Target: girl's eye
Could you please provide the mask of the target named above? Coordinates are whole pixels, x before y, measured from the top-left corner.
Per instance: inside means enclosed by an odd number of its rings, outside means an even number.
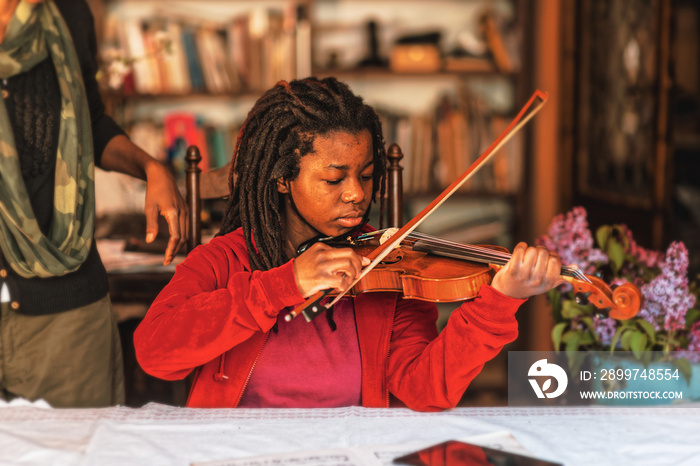
[[[373,180],[373,174],[368,174],[370,175],[362,175],[361,178],[364,181],[369,181]]]
[[[325,180],[326,183],[330,185],[338,185],[342,180],[343,179],[338,179],[336,180]]]

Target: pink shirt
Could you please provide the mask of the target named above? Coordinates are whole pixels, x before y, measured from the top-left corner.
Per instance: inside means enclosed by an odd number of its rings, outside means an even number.
[[[287,323],[283,318],[290,310],[281,311],[277,318],[278,332],[271,331],[253,370],[238,407],[282,407],[293,408],[353,406],[361,404],[361,365],[353,302],[352,298],[343,298],[335,306],[333,317],[337,325],[337,331],[331,331],[325,312],[308,323],[302,315]]]

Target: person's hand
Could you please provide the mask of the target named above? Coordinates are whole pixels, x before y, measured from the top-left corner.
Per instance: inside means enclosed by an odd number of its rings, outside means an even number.
[[[362,267],[370,263],[370,259],[358,255],[351,248],[334,248],[321,243],[315,243],[303,253],[295,258],[293,266],[297,285],[302,295],[306,298],[319,291],[330,289],[341,291],[346,289],[360,274]]]
[[[176,253],[184,246],[189,233],[187,218],[188,208],[177,186],[173,176],[166,166],[155,160],[146,166],[146,193],[145,202],[146,230],[146,243],[152,243],[158,235],[158,214],[162,215],[167,221],[170,236],[165,253],[163,264],[167,265],[171,263]]]
[[[561,276],[561,261],[556,254],[543,247],[530,247],[521,242],[514,249],[511,258],[503,268],[496,273],[491,284],[496,290],[510,297],[524,299],[547,291],[565,282]]]

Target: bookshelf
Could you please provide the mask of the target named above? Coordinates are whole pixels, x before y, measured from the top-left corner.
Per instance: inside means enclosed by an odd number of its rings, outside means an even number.
[[[387,142],[398,142],[404,152],[404,182],[408,213],[426,197],[440,192],[486,148],[532,91],[524,63],[523,38],[528,36],[528,0],[437,0],[433,2],[384,0],[268,0],[264,1],[178,0],[92,0],[93,10],[99,11],[99,52],[104,61],[102,78],[107,109],[137,142],[155,156],[168,161],[181,173],[184,147],[193,142],[204,148],[205,167],[220,167],[230,156],[238,128],[257,97],[279,80],[311,75],[340,77],[375,107],[382,118]],[[526,140],[519,135],[484,168],[454,201],[455,209],[473,209],[474,200],[487,202],[501,218],[501,227],[479,239],[511,247],[519,224],[523,188]],[[471,224],[445,224],[445,231],[458,231],[494,220],[481,218]]]

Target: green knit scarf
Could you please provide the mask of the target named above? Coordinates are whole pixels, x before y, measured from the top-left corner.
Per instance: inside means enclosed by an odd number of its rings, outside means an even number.
[[[28,70],[50,55],[56,70],[61,96],[61,115],[55,175],[54,210],[51,225],[47,236],[41,232],[33,212],[23,180],[11,124],[4,101],[0,98],[0,244],[4,256],[14,270],[23,277],[47,277],[64,275],[78,269],[88,255],[93,238],[95,208],[94,191],[94,163],[90,116],[78,59],[69,31],[54,3],[49,0],[36,5],[21,0],[7,28],[5,36],[0,46],[0,78],[7,78]]]

